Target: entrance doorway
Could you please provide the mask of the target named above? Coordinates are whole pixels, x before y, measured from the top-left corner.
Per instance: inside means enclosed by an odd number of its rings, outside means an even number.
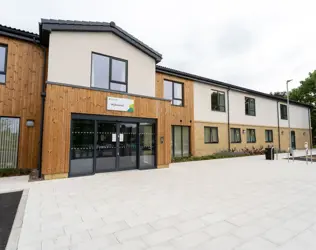
[[[80,115],[73,115],[72,120],[71,137],[70,176],[88,175],[100,172],[124,170],[152,168],[156,167],[156,141],[155,120],[149,119],[143,119],[119,117],[81,115]]]
[[[292,149],[296,149],[296,140],[295,131],[291,131],[291,147]]]

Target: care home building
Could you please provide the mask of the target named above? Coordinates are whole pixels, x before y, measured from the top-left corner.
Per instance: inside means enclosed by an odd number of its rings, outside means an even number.
[[[286,100],[256,91],[157,65],[162,59],[162,55],[112,22],[108,23],[75,21],[51,20],[42,19],[39,24],[39,35],[0,25],[0,168],[37,168],[44,179],[61,178],[93,174],[100,172],[136,169],[147,169],[168,167],[173,157],[183,157],[191,155],[207,155],[226,150],[238,150],[271,146],[287,151],[290,140],[293,148],[304,148],[304,142],[310,142],[311,137],[310,116],[310,106],[292,101],[287,115]],[[287,123],[291,117],[291,134],[290,138]]]

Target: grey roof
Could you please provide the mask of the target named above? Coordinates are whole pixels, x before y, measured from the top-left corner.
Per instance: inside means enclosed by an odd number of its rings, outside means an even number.
[[[14,38],[27,41],[34,42],[38,42],[39,40],[39,35],[28,31],[23,30],[10,27],[6,26],[0,24],[0,35],[4,35],[5,36]]]
[[[118,26],[113,22],[108,23],[106,22],[77,21],[68,20],[41,19],[40,29],[50,31],[73,31],[96,32],[111,32],[115,34],[137,48],[156,60],[157,63],[162,60],[162,55],[130,34]]]
[[[284,98],[257,91],[231,84],[208,78],[185,72],[170,68],[158,65],[156,65],[156,72],[158,72],[182,78],[195,81],[201,83],[218,86],[221,87],[228,89],[233,89],[239,91],[244,92],[258,96],[261,96],[266,98],[284,102],[288,101]],[[302,106],[309,107],[309,108],[314,107],[311,105],[295,101],[290,101],[290,103]]]

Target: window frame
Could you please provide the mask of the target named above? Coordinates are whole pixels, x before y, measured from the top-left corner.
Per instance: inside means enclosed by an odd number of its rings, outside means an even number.
[[[8,52],[8,46],[9,45],[5,44],[0,43],[0,47],[4,48],[5,50],[4,66],[4,71],[0,71],[0,75],[4,75],[5,76],[5,80],[4,82],[0,82],[0,86],[1,84],[4,85],[5,85],[7,80],[7,68]]]
[[[288,104],[280,104],[280,119],[284,120],[288,120],[287,105]],[[282,107],[285,107],[285,109],[284,109],[286,113],[286,116],[282,115]]]
[[[211,109],[212,111],[221,112],[226,112],[226,98],[225,91],[215,90],[217,89],[211,89]],[[218,97],[220,95],[218,94],[223,94],[224,96],[224,110],[222,111],[219,109],[214,109],[212,103],[213,105],[212,100],[212,94],[216,92]],[[219,106],[221,105],[217,104],[218,107],[221,107]],[[219,97],[216,99],[219,100]]]
[[[91,53],[91,62],[90,81],[90,87],[92,88],[106,90],[116,92],[128,93],[128,60],[120,58],[115,57],[97,52],[93,51]],[[92,75],[93,69],[93,54],[106,57],[109,58],[109,88],[102,88],[94,86],[92,86],[93,78],[92,80],[93,73]],[[125,82],[114,80],[112,80],[112,60],[121,61],[121,62],[125,62]],[[111,89],[111,83],[125,85],[126,87],[126,91],[117,90]]]
[[[242,142],[241,133],[241,129],[239,128],[230,128],[230,142],[233,143],[241,143]],[[231,140],[231,136],[232,130],[237,131],[235,130],[239,130],[240,138],[240,140],[238,141],[233,141]]]
[[[255,98],[245,96],[245,114],[249,116],[256,116],[256,102]],[[248,101],[253,101],[254,103],[254,109],[250,109],[250,104],[249,106],[250,102]],[[247,104],[248,106],[248,114],[247,111]],[[252,111],[253,113],[250,112],[249,114],[249,111]]]
[[[266,143],[270,143],[273,142],[273,130],[269,129],[266,129],[265,132],[265,141]],[[268,141],[267,139],[267,135],[266,137],[267,133],[267,132],[271,132],[271,140],[269,140],[269,135],[268,137]]]
[[[256,129],[251,128],[247,128],[246,131],[247,143],[256,143]],[[254,141],[250,141],[248,137],[248,131],[254,131]]]
[[[179,107],[184,107],[184,83],[182,82],[175,81],[167,79],[163,79],[163,90],[164,92],[165,81],[172,83],[172,96],[171,105]],[[176,98],[174,96],[174,86],[175,82],[176,84],[180,84],[182,89],[182,99]],[[174,100],[178,101],[182,101],[182,105],[177,105],[173,103]]]
[[[210,126],[204,126],[204,144],[218,144],[219,142],[219,140],[218,127]],[[217,139],[217,141],[206,141],[205,134],[205,129],[210,129],[210,133],[211,135],[211,130],[214,129],[216,129]]]
[[[189,156],[191,156],[191,126],[173,125],[171,126],[172,142],[172,147],[171,158],[179,158],[186,157],[188,156],[183,156],[183,127],[187,127],[188,129],[188,134],[189,152]],[[175,127],[181,127],[181,156],[175,156]]]

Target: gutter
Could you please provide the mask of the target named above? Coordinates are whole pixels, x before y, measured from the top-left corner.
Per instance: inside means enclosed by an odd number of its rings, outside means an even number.
[[[46,83],[45,78],[46,74],[46,69],[47,55],[46,48],[36,41],[34,41],[35,44],[40,47],[43,51],[44,59],[43,68],[42,81],[41,100],[41,112],[40,131],[39,146],[38,159],[37,166],[38,174],[38,178],[41,178],[42,176],[42,156],[43,138],[44,118],[45,105],[46,93]]]
[[[277,117],[278,131],[278,142],[279,152],[281,149],[281,145],[280,142],[281,144],[280,133],[280,127],[279,122],[280,124],[279,119],[279,101],[277,101]]]
[[[231,149],[230,142],[230,108],[229,95],[229,91],[232,89],[228,88],[227,91],[227,112],[228,116],[227,114],[228,118],[227,120],[228,122],[228,132],[227,130],[228,134],[228,151],[232,150]]]

